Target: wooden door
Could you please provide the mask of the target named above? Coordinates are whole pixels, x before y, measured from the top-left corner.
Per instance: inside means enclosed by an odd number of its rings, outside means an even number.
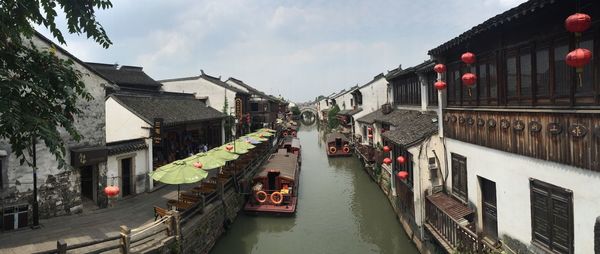
[[[86,198],[93,201],[94,199],[94,171],[92,166],[84,166],[80,168],[81,194],[83,198]]]
[[[132,182],[133,176],[132,177],[133,172],[132,167],[132,158],[121,159],[121,180],[122,196],[124,197],[129,195],[132,194],[133,190]]]
[[[484,236],[486,236],[496,242],[498,238],[497,221],[497,207],[496,190],[496,186],[495,182],[488,180],[484,178],[481,178],[482,193],[483,199],[482,198],[483,208],[483,230]]]

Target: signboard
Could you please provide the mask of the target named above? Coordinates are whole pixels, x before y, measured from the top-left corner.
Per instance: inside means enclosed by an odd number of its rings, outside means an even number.
[[[242,117],[243,107],[241,98],[236,98],[235,101],[235,112],[236,118],[240,119]]]
[[[162,140],[161,131],[162,133],[163,119],[161,118],[154,118],[153,122],[152,133],[153,144],[156,145],[160,145],[162,144]]]
[[[76,168],[84,166],[93,165],[103,162],[106,162],[107,158],[107,149],[104,147],[85,147],[81,148],[73,148],[71,151],[71,165]]]

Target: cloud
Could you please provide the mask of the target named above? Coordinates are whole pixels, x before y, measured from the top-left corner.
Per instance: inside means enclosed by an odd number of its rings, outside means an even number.
[[[334,0],[328,1],[310,0],[306,1],[232,0],[209,1],[183,0],[164,1],[160,0],[129,1],[115,0],[113,9],[99,12],[98,18],[115,44],[109,50],[104,49],[84,37],[67,36],[68,50],[83,60],[141,66],[152,77],[159,79],[197,75],[201,68],[213,75],[238,78],[269,93],[299,101],[303,101],[369,81],[377,74],[395,68],[400,64],[407,67],[420,63],[428,58],[427,51],[453,38],[468,29],[499,13],[519,4],[525,0],[458,0],[448,1],[438,0],[416,1],[403,0],[349,1]]]

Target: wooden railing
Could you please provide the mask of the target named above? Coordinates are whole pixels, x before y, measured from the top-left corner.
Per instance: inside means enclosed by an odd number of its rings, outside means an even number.
[[[433,204],[430,200],[426,199],[426,222],[433,227],[437,234],[439,234],[443,239],[450,248],[461,253],[481,253],[484,248],[483,243],[478,235],[466,227],[470,223],[464,219],[460,221],[452,217],[442,210]]]
[[[37,252],[34,254],[64,254],[68,252],[85,253],[101,253],[118,249],[122,253],[132,253],[136,252],[135,248],[154,241],[161,240],[163,241],[169,237],[174,238],[180,235],[179,222],[179,212],[170,210],[168,215],[154,222],[143,225],[139,228],[131,229],[126,226],[121,226],[119,235],[102,239],[98,239],[78,244],[69,245],[63,240],[57,240],[57,248],[41,252]],[[166,235],[162,234],[166,231]]]

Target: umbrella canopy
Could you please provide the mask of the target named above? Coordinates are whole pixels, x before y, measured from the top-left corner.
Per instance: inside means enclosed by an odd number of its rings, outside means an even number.
[[[274,133],[277,131],[272,129],[266,128],[262,128],[257,131],[258,132],[269,132]]]
[[[200,169],[193,166],[192,163],[188,163],[182,160],[179,160],[163,166],[154,171],[149,173],[152,179],[168,184],[182,184],[193,183],[198,182],[207,177],[208,173],[205,171]]]
[[[219,168],[225,165],[227,160],[224,159],[219,157],[214,154],[206,153],[201,153],[194,155],[183,160],[191,164],[198,162],[202,164],[202,169],[204,170],[208,170],[212,169]]]
[[[269,139],[265,137],[260,135],[254,134],[249,134],[245,136],[242,138],[250,139],[258,141],[266,141]]]
[[[231,152],[239,155],[240,154],[245,154],[249,152],[249,149],[245,149],[239,146],[236,146],[235,148],[235,152],[233,148],[232,147]],[[232,145],[233,147],[233,143],[230,143],[223,145],[220,147],[217,148],[226,150],[227,145]],[[240,141],[245,143],[247,142],[245,141]],[[237,142],[236,144],[238,144]]]
[[[253,133],[248,134],[248,135],[267,137],[273,136],[274,134],[270,132],[259,132],[261,131]]]
[[[260,140],[256,139],[253,137],[247,136],[241,137],[243,139],[246,141],[247,141],[254,145],[256,144],[260,144],[261,142]]]
[[[212,149],[206,153],[210,155],[211,156],[213,156],[219,159],[221,159],[225,161],[230,161],[238,159],[239,155],[229,151],[223,148],[218,147],[213,149]]]
[[[226,144],[225,145],[225,146],[230,145],[234,146],[236,151],[238,150],[236,149],[249,150],[255,148],[255,146],[242,139],[239,139],[234,142],[230,142]]]

